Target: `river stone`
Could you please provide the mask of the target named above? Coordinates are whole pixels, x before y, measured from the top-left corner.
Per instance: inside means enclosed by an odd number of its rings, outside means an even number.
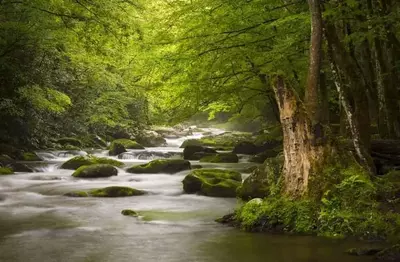
[[[254,198],[263,198],[267,197],[270,193],[271,187],[277,184],[280,176],[283,164],[283,157],[279,156],[279,157],[268,159],[259,167],[253,171],[251,175],[244,180],[242,185],[238,188],[237,193],[238,197],[247,200]]]
[[[144,147],[135,141],[128,139],[118,139],[116,140],[115,140],[111,143],[109,151],[109,155],[112,156],[118,155],[128,151],[125,149],[129,149],[138,150],[145,149]]]
[[[122,210],[121,213],[122,215],[127,216],[138,217],[139,215],[136,211],[129,209],[124,209],[126,210]]]
[[[67,161],[61,165],[61,169],[66,169],[75,170],[81,167],[82,166],[86,166],[98,164],[108,164],[113,166],[120,167],[124,166],[125,165],[121,162],[113,159],[106,158],[102,158],[96,157],[92,155],[87,155],[89,156],[77,156]]]
[[[249,161],[250,162],[260,163],[260,164],[264,163],[265,160],[269,158],[274,158],[282,151],[274,147],[274,149],[269,149],[262,152],[250,158]]]
[[[180,147],[181,148],[185,148],[189,146],[201,146],[203,145],[202,142],[201,142],[197,139],[187,139],[189,140],[185,140]]]
[[[190,194],[196,193],[207,196],[218,197],[236,197],[236,189],[240,186],[241,178],[241,174],[235,171],[216,169],[199,169],[193,171],[188,175],[185,178],[182,182],[184,191]]]
[[[89,195],[93,197],[121,197],[136,196],[143,195],[147,192],[128,187],[112,186],[113,187],[108,187],[100,189],[97,189],[89,191]]]
[[[237,155],[233,153],[219,153],[217,154],[206,156],[200,159],[200,162],[219,163],[238,163],[239,161],[239,159]]]
[[[26,161],[42,161],[42,160],[36,153],[32,152],[25,152],[24,154],[23,152],[21,159],[19,160]]]
[[[253,155],[259,153],[260,151],[259,147],[254,144],[254,143],[247,141],[241,141],[234,147],[233,152],[233,153],[238,154],[244,154]]]
[[[9,175],[14,174],[14,171],[10,168],[4,167],[0,167],[0,175]]]
[[[144,131],[136,137],[136,141],[140,144],[146,147],[158,147],[163,146],[167,144],[166,140],[161,135],[154,131]]]
[[[93,164],[95,165],[83,166],[82,166],[75,171],[72,175],[73,177],[86,178],[96,178],[107,177],[116,176],[118,175],[118,171],[114,166],[106,164]]]
[[[185,147],[183,153],[184,159],[189,160],[200,160],[202,157],[214,154],[218,153],[217,152],[217,151],[211,148],[195,145],[190,145]]]
[[[186,170],[190,170],[191,169],[191,165],[189,161],[185,160],[173,159],[157,159],[159,160],[154,160],[146,164],[139,165],[131,167],[132,168],[127,169],[127,172],[132,173],[166,173],[171,174]]]

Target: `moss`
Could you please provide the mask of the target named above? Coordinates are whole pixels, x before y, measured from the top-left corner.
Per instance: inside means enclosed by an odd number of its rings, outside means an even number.
[[[187,139],[189,140],[185,140],[181,145],[180,148],[186,148],[188,146],[194,146],[201,147],[203,144],[200,140],[196,139]]]
[[[66,145],[70,145],[80,148],[78,147],[82,147],[82,143],[79,139],[75,138],[68,137],[64,137],[64,138],[57,139],[56,141],[57,143],[65,146]]]
[[[221,197],[236,197],[236,190],[240,184],[241,180],[241,174],[235,171],[224,170],[218,169],[200,169],[192,171],[189,175],[188,174],[182,182],[183,184],[183,188],[186,193],[197,193],[208,196]]]
[[[111,144],[116,143],[123,145],[126,149],[145,149],[144,147],[135,141],[128,139],[116,139],[118,140],[114,140]]]
[[[238,197],[247,200],[254,198],[262,198],[266,197],[270,195],[276,195],[280,193],[280,182],[281,174],[283,166],[283,157],[279,155],[279,157],[268,159],[259,167],[253,171],[251,175],[244,180],[242,185],[238,188],[237,193]]]
[[[74,197],[87,197],[91,196],[87,193],[89,192],[83,191],[76,191],[72,192],[65,194],[65,196]]]
[[[109,155],[112,156],[120,155],[121,154],[127,152],[125,146],[117,142],[113,142],[110,146],[109,151]]]
[[[9,175],[14,174],[14,171],[10,168],[4,167],[0,167],[0,175]]]
[[[122,197],[137,196],[145,194],[147,192],[128,187],[112,186],[108,187],[99,189],[94,189],[87,191],[76,191],[65,194],[66,196],[73,197]]]
[[[21,160],[26,161],[42,161],[42,159],[38,157],[35,153],[31,152],[25,152],[27,153],[23,153],[22,158]]]
[[[138,217],[139,215],[136,211],[128,209],[124,209],[126,210],[122,210],[121,213],[122,215],[127,216]]]
[[[191,165],[189,161],[185,160],[173,159],[160,159],[158,160],[154,160],[146,164],[139,165],[131,167],[132,168],[127,169],[127,172],[132,173],[168,173],[170,174],[175,173],[186,170],[190,170],[191,169]]]
[[[83,166],[82,166],[75,171],[72,175],[73,177],[88,178],[93,178],[106,177],[117,176],[118,172],[118,171],[114,166],[105,164],[93,164],[95,165]]]
[[[239,160],[237,155],[233,153],[219,153],[221,154],[217,154],[206,156],[200,159],[200,162],[219,163],[238,163]]]
[[[145,194],[145,192],[143,191],[128,187],[112,186],[113,187],[108,187],[100,189],[97,189],[89,191],[89,195],[93,197],[120,197],[137,196]]]
[[[73,158],[62,164],[61,169],[66,169],[75,170],[82,166],[85,166],[99,164],[106,164],[118,167],[122,167],[125,164],[121,162],[113,159],[96,157],[92,155],[87,155],[89,156],[77,156]]]
[[[81,149],[80,147],[68,144],[66,146],[65,144],[62,148],[62,149],[72,151],[80,151]]]

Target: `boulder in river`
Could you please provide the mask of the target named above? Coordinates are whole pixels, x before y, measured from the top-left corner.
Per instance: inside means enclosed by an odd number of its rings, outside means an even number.
[[[283,164],[283,157],[277,157],[275,158],[267,159],[264,164],[259,167],[253,171],[251,175],[244,180],[242,185],[238,188],[237,193],[238,197],[247,200],[255,198],[263,198],[268,196],[277,184],[280,177]]]
[[[138,165],[127,169],[127,172],[132,173],[166,173],[171,174],[186,170],[190,170],[191,169],[191,165],[189,161],[185,160],[173,159],[157,159],[159,160],[154,160],[146,164]]]
[[[112,156],[118,155],[122,153],[127,152],[126,149],[131,149],[138,150],[145,149],[144,147],[135,141],[127,139],[117,139],[112,142],[109,149],[109,155]]]
[[[240,173],[235,171],[216,169],[200,169],[192,171],[189,175],[188,174],[182,182],[184,191],[190,194],[196,193],[207,196],[218,197],[235,197],[237,188],[240,186],[242,178]]]
[[[10,168],[4,167],[0,167],[0,175],[9,175],[14,174],[14,171]]]
[[[75,171],[72,175],[73,177],[86,178],[98,178],[116,176],[118,175],[118,171],[114,166],[107,164],[93,164],[95,165],[83,166],[82,166]]]
[[[189,140],[185,140],[180,147],[181,148],[185,148],[189,146],[198,146],[198,147],[203,145],[203,144],[200,140],[196,139],[187,139]]]
[[[82,166],[87,166],[97,164],[108,164],[113,166],[120,167],[124,166],[125,165],[121,162],[113,159],[106,158],[102,158],[96,157],[92,155],[87,155],[89,156],[77,156],[69,160],[62,164],[61,168],[64,169],[76,170]]]
[[[138,217],[139,215],[136,211],[129,209],[124,209],[126,210],[122,210],[121,213],[122,215],[127,216]]]
[[[184,158],[184,159],[189,160],[199,160],[203,157],[212,154],[216,154],[217,152],[217,151],[211,148],[195,145],[189,145],[185,147],[183,152]]]
[[[147,192],[128,187],[114,186],[110,186],[112,187],[108,187],[99,189],[94,189],[87,191],[76,191],[65,194],[66,196],[75,197],[125,197],[142,195],[146,193]]]
[[[219,154],[208,155],[210,156],[205,156],[200,159],[200,162],[219,163],[238,163],[239,159],[237,155],[233,153],[217,153]]]
[[[22,156],[21,160],[26,161],[42,161],[42,160],[36,153],[32,152],[26,152],[22,154]]]
[[[145,131],[137,136],[136,137],[136,141],[142,145],[146,147],[158,147],[166,145],[167,142],[166,141],[164,137],[158,133],[154,131]]]
[[[247,141],[241,141],[234,147],[233,152],[233,153],[240,154],[244,154],[253,155],[259,153],[260,151],[259,147],[254,144],[254,143]]]

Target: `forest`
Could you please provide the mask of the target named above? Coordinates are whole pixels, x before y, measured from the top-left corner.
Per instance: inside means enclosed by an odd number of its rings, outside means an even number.
[[[126,256],[138,255],[137,261],[339,261],[400,261],[400,1],[393,0],[0,0],[0,254],[0,261],[77,261],[130,261]],[[120,256],[114,257],[116,235],[100,235],[108,242],[96,242],[94,236],[98,231],[78,231],[90,226],[127,235],[127,242],[141,242],[133,232],[145,235],[156,246],[131,247],[126,243],[120,249]],[[77,251],[73,243],[53,241],[53,233],[45,233],[37,245],[50,245],[38,253],[31,253],[38,235],[25,233],[45,230],[71,235],[83,243],[85,251]],[[287,257],[270,247],[266,251],[257,245],[271,245],[275,237],[287,245],[293,245],[293,254]],[[156,225],[165,236],[179,234],[171,225],[193,227],[174,239],[160,239],[153,235]],[[224,239],[209,239],[201,244],[193,236],[214,232]],[[186,238],[184,249],[200,245],[206,254],[178,250]],[[175,246],[161,257],[165,245]],[[314,250],[325,250],[324,256]],[[308,241],[305,247],[298,243]]]

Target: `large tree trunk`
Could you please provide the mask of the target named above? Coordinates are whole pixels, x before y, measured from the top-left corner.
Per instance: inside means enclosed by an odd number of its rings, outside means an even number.
[[[289,196],[295,198],[309,194],[309,182],[312,177],[320,175],[319,169],[322,163],[325,159],[326,148],[323,143],[315,143],[315,129],[311,123],[311,119],[307,113],[304,106],[293,89],[284,81],[283,77],[277,76],[274,86],[274,89],[278,104],[284,140],[283,142],[284,150],[284,166],[283,170],[284,188],[284,193]]]
[[[303,104],[292,87],[286,82],[282,76],[275,77],[274,90],[279,109],[284,141],[284,158],[285,158],[283,171],[284,187],[284,193],[289,196],[295,198],[310,194],[310,181],[321,175],[320,169],[323,165],[328,151],[324,132],[324,128],[321,122],[322,115],[321,104],[320,76],[322,49],[322,17],[320,4],[320,0],[308,0],[312,19],[312,28],[310,54],[309,72],[305,95],[305,103]]]

